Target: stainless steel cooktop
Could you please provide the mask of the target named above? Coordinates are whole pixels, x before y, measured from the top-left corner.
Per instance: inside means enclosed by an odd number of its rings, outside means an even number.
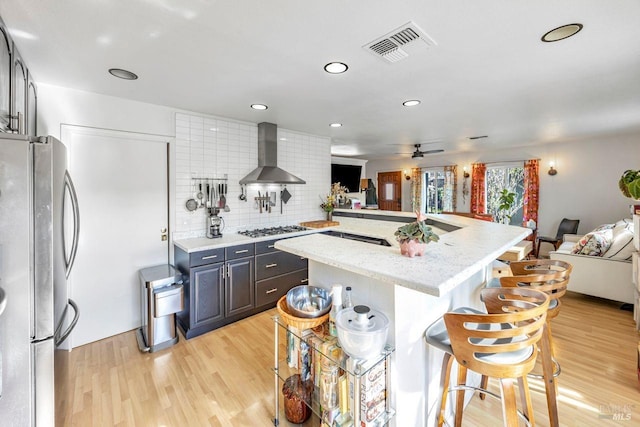
[[[238,235],[239,234],[254,238],[267,236],[278,235],[295,232],[304,231],[308,229],[302,226],[294,225],[289,225],[287,226],[282,226],[265,228],[257,229],[250,230],[238,231]]]

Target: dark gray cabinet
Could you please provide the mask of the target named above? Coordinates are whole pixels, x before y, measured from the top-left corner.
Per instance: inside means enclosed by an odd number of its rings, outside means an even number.
[[[226,296],[225,307],[225,316],[230,317],[251,311],[255,306],[254,276],[253,268],[254,262],[253,257],[249,258],[243,258],[227,262],[226,264],[227,270],[227,275],[225,289]]]
[[[174,254],[174,265],[183,276],[185,304],[185,309],[176,315],[178,324],[186,338],[191,338],[273,307],[279,299],[292,287],[308,282],[308,264],[307,259],[274,249],[276,240],[272,240],[188,253],[176,246]]]
[[[275,249],[275,240],[272,240],[256,243],[256,307],[262,307],[265,309],[275,305],[280,298],[284,295],[292,288],[299,285],[308,283],[308,259]]]
[[[191,328],[196,328],[220,321],[225,317],[224,304],[224,286],[223,273],[225,269],[224,263],[213,264],[195,267],[190,272],[190,281],[193,292],[193,297],[190,301],[190,306],[192,317],[189,322]]]
[[[188,253],[175,246],[175,266],[182,273],[185,290],[185,309],[177,315],[178,324],[186,338],[191,338],[237,320],[251,314],[255,307],[254,270],[254,244],[200,251],[192,253]]]

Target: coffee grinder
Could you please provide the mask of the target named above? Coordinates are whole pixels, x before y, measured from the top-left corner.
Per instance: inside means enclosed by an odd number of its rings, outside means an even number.
[[[215,207],[211,207],[213,208],[208,208],[209,212],[208,221],[207,238],[218,238],[222,237],[221,231],[224,227],[224,222],[222,218],[218,216],[219,208]]]

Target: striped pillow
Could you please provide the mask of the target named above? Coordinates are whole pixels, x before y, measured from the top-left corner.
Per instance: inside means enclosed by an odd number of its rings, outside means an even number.
[[[623,219],[625,220],[618,221],[613,229],[613,239],[611,245],[607,251],[603,256],[603,258],[630,261],[632,257],[632,253],[634,252],[633,239],[634,229],[633,222],[629,219]]]

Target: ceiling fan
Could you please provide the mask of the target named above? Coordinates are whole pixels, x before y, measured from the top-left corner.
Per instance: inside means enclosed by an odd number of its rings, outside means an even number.
[[[434,149],[422,151],[420,150],[421,144],[414,144],[415,150],[412,154],[410,158],[420,158],[424,157],[425,154],[432,154],[439,153],[445,151],[442,149]],[[408,153],[395,153],[398,154],[410,154]]]

